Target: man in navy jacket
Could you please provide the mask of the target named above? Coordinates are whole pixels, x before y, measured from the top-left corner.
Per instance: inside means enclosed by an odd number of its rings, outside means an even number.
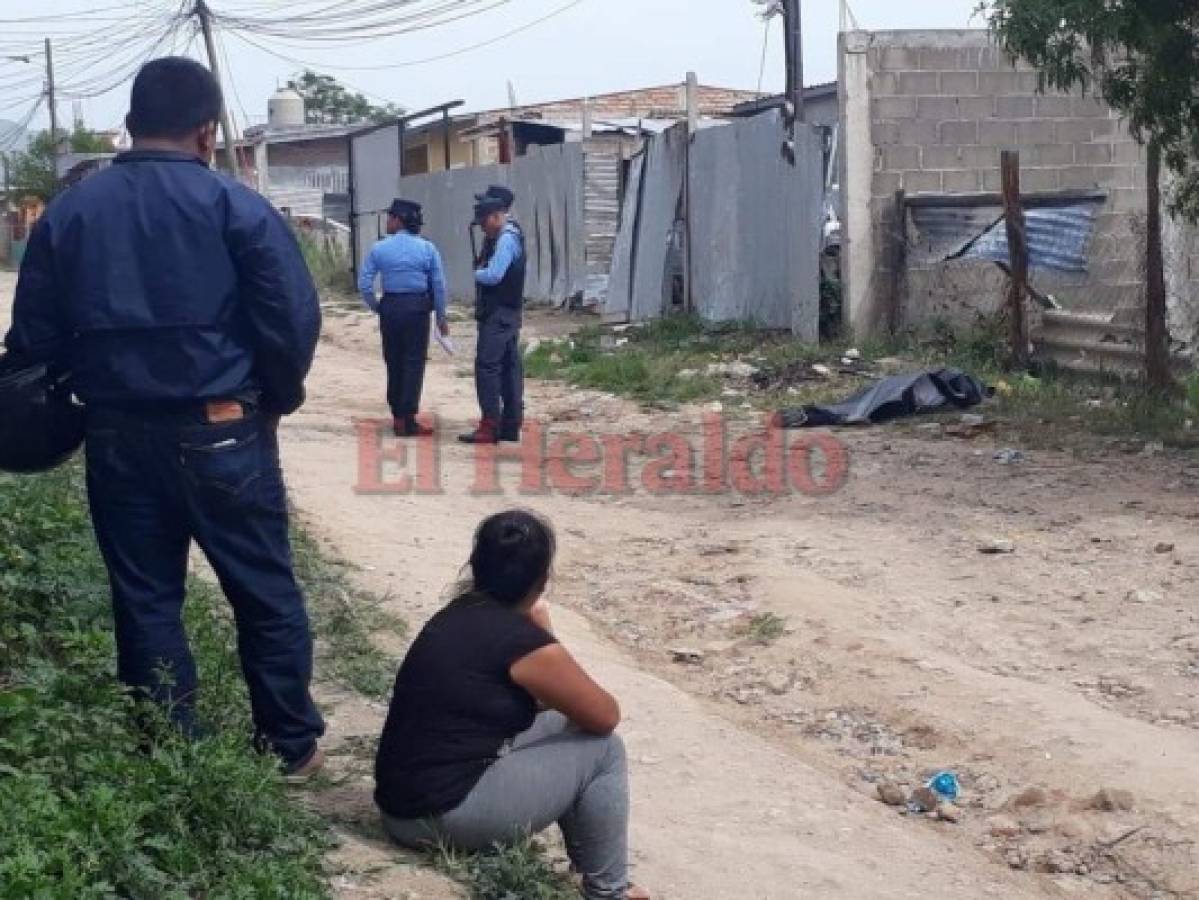
[[[318,295],[290,228],[261,196],[210,169],[222,101],[220,88],[208,70],[191,60],[165,57],[147,64],[135,79],[127,124],[134,146],[109,168],[56,197],[33,230],[21,270],[6,347],[16,355],[58,359],[71,373],[71,389],[87,407],[87,481],[94,527],[111,581],[120,679],[139,693],[165,703],[183,730],[195,733],[196,672],[182,620],[189,547],[194,539],[212,564],[235,615],[242,666],[251,698],[257,744],[279,755],[286,772],[305,776],[323,761],[317,742],[325,727],[310,695],[312,641],[304,601],[292,572],[286,495],[280,469],[276,431],[279,418],[300,407],[320,328]]]

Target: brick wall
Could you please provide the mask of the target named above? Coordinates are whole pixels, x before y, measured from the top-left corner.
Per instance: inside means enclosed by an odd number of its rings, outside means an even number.
[[[1037,73],[1024,66],[1013,66],[983,31],[853,33],[842,38],[842,67],[859,96],[842,98],[850,119],[845,124],[848,155],[857,161],[846,175],[858,205],[846,213],[861,245],[870,245],[870,260],[854,260],[856,283],[850,287],[851,305],[858,304],[857,327],[878,328],[878,312],[891,282],[886,253],[894,193],[902,187],[908,194],[999,191],[1000,151],[1013,148],[1021,152],[1023,190],[1098,189],[1108,194],[1092,248],[1092,270],[1086,278],[1035,276],[1038,287],[1053,293],[1069,308],[1108,312],[1142,303],[1141,255],[1144,206],[1144,155],[1113,111],[1090,97],[1038,92]],[[901,324],[919,327],[938,320],[963,325],[999,308],[1005,281],[989,263],[925,264],[911,262],[904,285]]]
[[[333,166],[348,167],[348,139],[343,137],[326,138],[270,144],[268,151],[269,166],[319,168]]]

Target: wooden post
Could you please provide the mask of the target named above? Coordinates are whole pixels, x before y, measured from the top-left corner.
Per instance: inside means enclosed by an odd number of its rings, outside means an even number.
[[[891,276],[887,312],[887,327],[890,335],[897,334],[902,324],[902,295],[907,262],[906,256],[907,244],[906,225],[907,209],[906,192],[902,188],[895,193],[892,223],[890,260]]]
[[[1029,364],[1029,335],[1027,313],[1028,279],[1029,265],[1026,222],[1021,197],[1020,174],[1020,157],[1018,151],[1004,151],[1001,157],[1003,198],[1009,253],[1010,277],[1008,297],[1009,334],[1012,367],[1025,370]]]
[[[590,140],[593,135],[593,115],[592,102],[590,98],[585,98],[583,102],[581,127],[582,129],[582,138],[585,142]]]
[[[449,172],[452,168],[451,129],[451,121],[448,107],[442,110],[443,137],[444,157],[444,169]]]
[[[1169,354],[1169,342],[1167,326],[1167,294],[1165,280],[1162,236],[1161,167],[1161,148],[1152,140],[1148,145],[1147,166],[1147,223],[1146,272],[1147,280],[1146,303],[1146,376],[1151,387],[1160,390],[1169,390],[1173,385]]]

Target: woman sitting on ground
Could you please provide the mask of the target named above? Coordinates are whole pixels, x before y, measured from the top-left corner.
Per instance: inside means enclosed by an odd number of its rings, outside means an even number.
[[[552,526],[531,512],[509,511],[487,518],[477,529],[469,563],[470,577],[452,601],[432,618],[411,647],[399,671],[376,761],[376,798],[389,833],[402,844],[416,849],[440,843],[472,852],[514,842],[558,823],[587,900],[641,900],[649,895],[628,885],[627,829],[629,807],[627,765],[623,744],[615,732],[621,713],[614,698],[594,682],[554,637],[543,597],[556,551]]]

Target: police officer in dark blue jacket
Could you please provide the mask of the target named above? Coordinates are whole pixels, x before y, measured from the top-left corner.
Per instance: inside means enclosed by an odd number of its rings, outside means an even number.
[[[58,359],[72,371],[72,389],[87,408],[87,482],[93,522],[112,588],[120,680],[166,705],[185,732],[195,733],[196,671],[182,620],[189,547],[193,540],[204,550],[233,608],[243,671],[249,687],[257,744],[278,754],[288,774],[307,775],[324,761],[317,743],[325,727],[309,693],[314,653],[304,601],[293,574],[288,535],[288,511],[276,436],[277,420],[300,407],[320,328],[319,297],[288,225],[261,196],[210,169],[222,100],[219,86],[207,69],[188,59],[166,58],[147,63],[134,82],[127,127],[135,142],[109,169],[68,190],[52,202],[32,233],[20,274],[6,347],[17,355]]]
[[[478,289],[475,315],[478,325],[475,371],[477,396],[481,411],[480,423],[475,431],[459,436],[464,443],[496,443],[501,440],[520,442],[523,419],[523,364],[519,345],[527,261],[524,234],[509,214],[514,198],[510,190],[496,186],[476,198],[475,219],[484,232],[485,240],[475,276]]]

